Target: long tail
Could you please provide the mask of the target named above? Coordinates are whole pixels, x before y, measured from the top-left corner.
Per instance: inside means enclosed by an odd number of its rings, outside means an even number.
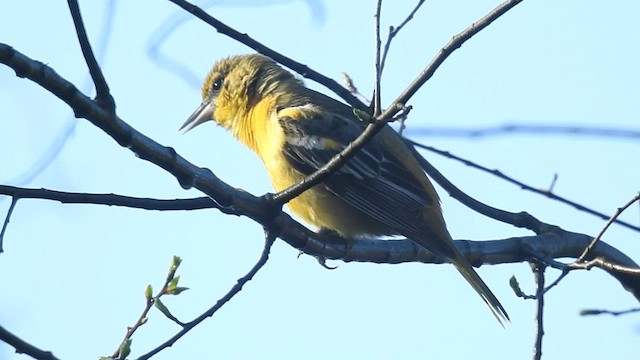
[[[510,321],[509,317],[506,311],[499,301],[489,288],[472,267],[468,260],[461,254],[459,254],[458,258],[452,262],[457,269],[489,307],[493,314],[504,328],[505,323]]]

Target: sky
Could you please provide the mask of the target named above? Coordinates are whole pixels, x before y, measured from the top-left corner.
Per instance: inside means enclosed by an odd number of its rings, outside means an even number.
[[[410,135],[423,127],[475,128],[516,122],[536,125],[561,124],[638,129],[640,44],[636,15],[640,6],[628,1],[592,2],[525,1],[457,50],[410,102],[413,107],[408,123],[408,137],[501,171],[535,187],[546,190],[557,173],[554,192],[609,215],[640,191],[639,140],[635,139],[557,135],[517,134],[478,138]],[[338,269],[328,270],[282,241],[275,242],[268,264],[229,304],[155,359],[192,358],[342,358],[519,359],[532,357],[535,303],[516,297],[507,282],[515,274],[526,293],[534,292],[533,276],[527,263],[485,266],[477,270],[509,312],[512,321],[503,329],[452,266],[416,264],[386,265],[332,262]],[[196,317],[226,293],[259,257],[263,242],[262,227],[246,218],[226,216],[213,209],[183,212],[157,212],[91,205],[67,205],[41,200],[20,200],[6,232],[0,266],[4,286],[0,294],[0,325],[61,359],[94,359],[113,352],[144,307],[145,285],[161,286],[173,254],[183,258],[180,283],[191,290],[163,301],[183,322]],[[196,19],[183,18],[182,10],[167,1],[113,1],[113,23],[104,41],[109,1],[82,1],[81,10],[122,119],[157,142],[170,147],[196,165],[209,168],[224,181],[259,196],[272,190],[259,159],[212,122],[184,135],[176,131],[200,102],[199,80],[219,57],[253,52]],[[41,88],[0,65],[0,184],[76,192],[107,193],[168,199],[203,196],[196,190],[184,191],[172,176],[150,163],[141,161],[87,121],[75,118],[66,105]],[[373,85],[373,1],[244,1],[208,1],[210,15],[336,80],[347,72],[365,95]],[[636,300],[602,270],[573,272],[546,296],[543,358],[629,358],[638,352],[639,315],[580,317],[579,310],[591,308],[622,310],[639,306]],[[3,3],[0,13],[0,41],[47,65],[85,91],[93,94],[66,3],[27,0]],[[393,42],[382,82],[383,104],[389,104],[454,34],[458,33],[498,4],[494,1],[428,1]],[[596,236],[605,221],[508,184],[489,175],[431,153],[423,154],[458,187],[480,200],[509,211],[527,211],[540,220],[573,231]],[[533,234],[486,218],[464,207],[438,188],[449,230],[455,239],[500,239]],[[131,358],[146,353],[180,329],[155,310],[134,338]],[[614,225],[602,239],[640,261],[639,233]],[[387,1],[383,4],[382,29],[401,23],[416,3]],[[5,344],[0,344],[0,360],[26,359]],[[640,223],[637,204],[620,217],[627,222]],[[7,211],[10,201],[0,197],[0,215]],[[549,269],[547,279],[554,280],[559,272]],[[309,80],[306,85],[332,95]]]

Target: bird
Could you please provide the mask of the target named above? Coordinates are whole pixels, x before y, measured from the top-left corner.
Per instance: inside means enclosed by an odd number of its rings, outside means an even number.
[[[366,126],[348,105],[306,87],[300,79],[268,57],[260,54],[228,56],[216,62],[204,80],[202,88],[202,102],[180,129],[186,132],[205,122],[212,121],[230,132],[238,140],[256,153],[263,163],[276,191],[281,191],[299,182],[321,167],[362,133]],[[506,310],[454,243],[445,223],[437,193],[415,156],[396,131],[386,124],[376,136],[326,179],[287,203],[290,210],[305,222],[327,232],[336,233],[347,240],[362,236],[403,236],[425,249],[453,264],[487,305],[500,324],[510,321]]]

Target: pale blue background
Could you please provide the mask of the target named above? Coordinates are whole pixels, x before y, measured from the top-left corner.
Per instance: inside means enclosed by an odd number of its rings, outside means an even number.
[[[502,330],[483,304],[451,266],[343,264],[334,272],[321,268],[315,260],[278,241],[267,265],[243,291],[217,314],[155,358],[160,359],[239,358],[326,359],[331,358],[530,359],[534,333],[534,302],[516,299],[507,281],[515,273],[527,293],[534,288],[528,264],[487,266],[478,270],[511,314],[512,323]],[[48,201],[20,200],[5,238],[5,253],[0,256],[0,324],[24,339],[65,359],[92,359],[111,354],[144,306],[143,291],[146,284],[161,285],[172,254],[183,256],[182,283],[192,290],[164,301],[178,318],[189,321],[221,297],[256,260],[262,248],[262,228],[248,219],[226,216],[214,210],[164,213],[86,205],[62,205]],[[640,42],[637,25],[638,5],[633,2],[529,1],[525,2],[459,49],[412,100],[413,109],[408,126],[484,126],[515,119],[536,124],[577,124],[638,128]],[[164,198],[201,196],[195,189],[186,193],[170,175],[151,164],[139,160],[85,120],[74,120],[67,106],[31,82],[16,78],[11,70],[0,65],[0,183],[82,192],[101,192]],[[257,158],[212,123],[183,136],[176,130],[200,102],[198,84],[189,83],[149,60],[145,48],[156,30],[180,9],[166,1],[119,1],[115,10],[115,21],[102,65],[122,118],[137,129],[201,166],[206,166],[227,182],[260,195],[272,189]],[[639,141],[582,137],[517,135],[479,140],[440,138],[416,139],[502,171],[537,187],[548,188],[554,173],[560,175],[554,191],[609,214],[640,190]],[[373,21],[375,1],[263,1],[219,4],[209,10],[218,19],[335,79],[347,71],[366,95],[372,87]],[[640,331],[639,316],[580,318],[581,308],[625,309],[639,304],[603,271],[575,272],[546,297],[544,358],[631,358],[638,355]],[[55,69],[61,75],[80,86],[88,77],[65,1],[5,1],[0,8],[0,40]],[[429,1],[395,41],[383,81],[383,99],[387,105],[452,36],[496,6],[498,1]],[[605,222],[430,153],[425,155],[452,181],[478,199],[510,211],[524,211],[569,230],[595,235]],[[160,48],[202,78],[216,58],[251,51],[195,19],[178,28]],[[444,213],[454,238],[495,239],[530,233],[482,217],[443,194]],[[149,350],[179,329],[156,310],[134,339],[132,358]],[[640,261],[639,234],[615,225],[605,236],[606,241]],[[106,1],[80,2],[90,36],[95,42],[100,36]],[[399,23],[414,5],[414,1],[384,3],[383,29]],[[49,147],[68,132],[60,152],[39,175],[29,180],[28,170],[53,151]],[[6,345],[0,344],[0,359],[25,359]],[[637,205],[621,218],[638,224]],[[0,200],[0,214],[4,214],[10,201]],[[546,273],[552,281],[558,272]]]

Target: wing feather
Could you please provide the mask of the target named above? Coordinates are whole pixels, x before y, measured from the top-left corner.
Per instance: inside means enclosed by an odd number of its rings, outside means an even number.
[[[428,192],[403,163],[381,145],[378,139],[374,138],[323,183],[327,190],[354,207],[390,228],[398,234],[414,239],[420,239],[426,236],[434,236],[424,222],[424,210],[432,205],[436,199],[431,198]],[[283,152],[285,157],[297,171],[309,175],[321,167],[362,133],[364,125],[352,119],[347,119],[335,114],[325,115],[321,118],[313,117],[300,120],[284,117],[280,118],[280,122],[287,135]],[[449,256],[451,250],[431,242],[429,249],[440,255]]]

